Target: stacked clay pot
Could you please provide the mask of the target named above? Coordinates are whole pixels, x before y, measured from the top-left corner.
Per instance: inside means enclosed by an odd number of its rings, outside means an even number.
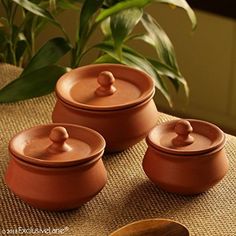
[[[225,175],[228,169],[228,159],[227,159],[224,147],[225,141],[225,135],[218,127],[210,123],[204,121],[191,119],[187,120],[175,120],[167,122],[155,127],[149,134],[146,139],[148,147],[143,160],[143,168],[150,180],[163,189],[167,191],[182,194],[195,194],[204,192],[219,182]]]
[[[155,89],[154,82],[146,73],[123,65],[107,64],[99,64],[86,66],[75,69],[64,75],[58,80],[56,87],[56,94],[58,99],[52,115],[53,122],[73,123],[91,128],[99,132],[106,139],[106,150],[112,152],[121,151],[132,146],[147,136],[148,132],[156,125],[157,117],[157,110],[153,100]]]
[[[107,179],[107,174],[102,159],[105,147],[105,141],[101,135],[91,129],[79,126],[67,124],[50,124],[33,127],[18,134],[9,142],[9,151],[11,158],[5,177],[6,184],[15,194],[30,205],[41,209],[54,210],[62,210],[75,208],[92,199],[105,186]]]

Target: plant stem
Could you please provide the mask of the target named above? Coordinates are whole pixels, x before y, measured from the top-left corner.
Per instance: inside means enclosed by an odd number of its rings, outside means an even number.
[[[15,12],[16,11],[14,5],[12,5],[12,2],[5,2],[5,3],[7,18],[9,26],[9,38],[10,54],[11,54],[10,61],[13,65],[15,65],[17,64],[14,45],[14,23],[13,25]]]
[[[77,43],[77,48],[75,49],[77,49],[75,54],[74,63],[72,64],[72,68],[78,67],[79,66],[82,59],[84,55],[89,51],[87,50],[86,49],[86,45],[88,42],[92,34],[96,29],[98,25],[98,23],[94,23],[91,28],[87,35],[85,37],[81,37],[79,42],[79,46]],[[86,53],[84,53],[85,51]]]

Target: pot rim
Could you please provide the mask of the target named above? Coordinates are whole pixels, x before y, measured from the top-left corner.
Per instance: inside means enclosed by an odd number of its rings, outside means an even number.
[[[104,151],[103,151],[95,157],[89,160],[87,160],[83,162],[77,163],[71,163],[71,166],[68,162],[68,165],[55,166],[51,166],[40,164],[33,163],[26,160],[20,158],[16,156],[12,153],[10,151],[10,154],[11,158],[15,160],[15,161],[20,163],[26,166],[33,167],[37,169],[46,170],[58,171],[68,169],[74,168],[83,167],[90,165],[96,162],[100,159],[102,159],[102,157],[104,153]]]
[[[41,166],[56,167],[63,167],[75,165],[82,164],[97,158],[97,157],[102,155],[104,152],[106,144],[105,140],[101,134],[94,130],[90,128],[74,124],[62,123],[52,123],[48,124],[43,124],[32,127],[24,130],[18,133],[14,136],[13,136],[8,145],[8,149],[9,153],[13,155],[13,156],[26,162],[29,163]],[[55,127],[60,126],[67,127],[69,126],[75,128],[81,128],[97,136],[101,141],[101,146],[90,155],[82,159],[65,161],[66,162],[48,162],[45,160],[39,159],[29,156],[22,154],[16,150],[15,149],[14,145],[15,139],[24,133],[24,132],[33,130],[37,128],[43,128],[46,126],[50,126]]]
[[[155,90],[146,100],[139,104],[132,106],[121,109],[102,110],[98,110],[88,109],[83,108],[74,106],[68,103],[63,100],[58,96],[57,97],[63,104],[64,105],[69,108],[75,110],[79,110],[77,111],[81,110],[87,112],[94,113],[98,112],[96,113],[104,113],[104,114],[109,112],[113,113],[114,112],[124,111],[138,108],[146,104],[147,103],[151,100],[152,100],[155,94]],[[56,94],[57,96],[57,93]]]
[[[192,122],[200,122],[206,125],[208,125],[215,129],[218,133],[219,136],[216,144],[204,149],[186,151],[186,150],[180,151],[182,150],[177,150],[166,147],[159,146],[158,144],[152,142],[151,138],[151,134],[154,130],[156,127],[153,128],[150,132],[146,138],[146,143],[151,146],[155,149],[161,152],[165,153],[172,154],[175,156],[190,156],[199,155],[207,153],[210,153],[217,149],[223,148],[226,142],[226,136],[224,132],[218,127],[216,125],[209,122],[196,119],[187,119],[185,120]],[[160,125],[168,125],[174,122],[178,121],[178,118],[176,121],[175,119],[170,121],[165,122],[162,124]]]
[[[150,96],[154,95],[155,91],[155,87],[154,82],[150,75],[147,74],[147,73],[137,69],[125,65],[119,64],[103,63],[105,64],[98,64],[88,65],[74,69],[75,70],[85,70],[107,66],[108,67],[119,68],[131,70],[137,72],[144,77],[149,84],[149,89],[146,91],[138,98],[133,101],[118,105],[104,106],[100,107],[98,106],[85,104],[78,102],[76,103],[66,98],[61,94],[60,90],[61,84],[65,81],[63,80],[67,80],[67,77],[70,72],[68,72],[61,77],[57,82],[55,91],[58,98],[64,102],[74,107],[80,108],[82,109],[91,110],[96,111],[94,110],[101,111],[118,110],[127,108],[132,107],[141,103],[148,99]]]
[[[167,156],[167,157],[179,159],[187,159],[191,160],[193,158],[197,159],[200,158],[205,158],[222,150],[223,148],[224,150],[224,144],[222,144],[222,145],[211,151],[203,153],[191,154],[177,154],[166,152],[162,150],[156,148],[152,145],[148,145],[148,148],[152,148],[155,151],[161,154],[163,154]]]

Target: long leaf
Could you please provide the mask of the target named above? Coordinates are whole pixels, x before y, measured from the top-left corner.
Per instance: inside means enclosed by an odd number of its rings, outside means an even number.
[[[63,38],[54,38],[50,40],[36,53],[36,54],[31,60],[27,66],[22,73],[22,77],[23,76],[34,71],[46,66],[51,65],[55,63],[64,55],[71,49],[71,47],[67,41]]]
[[[76,40],[76,45],[74,51],[73,49],[72,58],[72,67],[76,67],[80,64],[81,55],[87,42],[88,42],[90,36],[94,28],[92,28],[92,22],[94,14],[99,10],[102,5],[104,1],[105,0],[95,0],[97,1],[91,0],[86,0],[83,5],[81,11],[80,16],[79,29],[77,33]],[[95,23],[94,25],[93,23],[93,27],[96,27]]]
[[[53,24],[59,28],[67,39],[69,40],[67,35],[64,29],[61,25],[54,17],[50,12],[34,3],[30,1],[26,0],[11,0],[16,3],[28,11],[34,14],[35,15],[42,17],[46,19]]]
[[[0,28],[0,51],[4,51],[5,50],[6,42],[7,44],[6,32]]]
[[[61,67],[54,65],[50,66],[48,66],[32,72],[33,73],[26,74],[25,76],[21,76],[17,79],[10,83],[0,90],[0,102],[13,102],[40,96],[48,94],[54,90],[55,86],[56,83],[60,76],[61,76],[66,72],[66,68]]]
[[[196,16],[194,12],[191,8],[187,2],[188,1],[182,0],[153,0],[156,2],[161,3],[165,3],[173,5],[184,9],[187,13],[192,24],[192,28],[195,29],[197,25],[197,21]]]
[[[102,5],[104,1],[105,0],[95,0],[97,1],[91,0],[86,0],[83,5],[82,10],[81,8],[80,21],[79,32],[80,36],[83,34],[87,34],[88,31],[90,26],[92,16],[93,16]]]
[[[144,40],[148,43],[154,46],[161,61],[170,66],[178,70],[178,66],[173,46],[169,38],[165,32],[152,16],[146,13],[142,17],[141,21],[148,33],[145,37]]]
[[[186,81],[179,71],[174,68],[167,65],[166,64],[151,58],[146,58],[145,56],[145,59],[149,61],[154,69],[160,77],[160,78],[169,79],[174,86],[176,90],[177,91],[178,91],[181,84],[182,84],[187,98],[189,95],[189,89]],[[144,57],[144,56],[136,51],[129,47],[125,46],[123,49],[124,51],[137,57]],[[164,82],[163,85],[164,86],[165,86]],[[166,90],[168,90],[167,87]]]
[[[111,15],[110,26],[113,38],[115,45],[115,49],[120,55],[121,47],[121,46],[125,38],[130,34],[133,29],[137,24],[140,20],[142,16],[143,12],[141,9],[135,7],[135,8],[126,9],[112,16]]]
[[[107,18],[101,22],[100,26],[101,30],[104,35],[106,39],[110,39],[112,34],[110,24],[111,18],[109,17]]]
[[[24,53],[27,48],[28,45],[26,41],[24,40],[19,40],[16,45],[15,53],[16,55],[16,60],[18,63],[19,61],[18,66],[20,66],[20,61]]]
[[[42,8],[30,1],[26,0],[11,0],[16,3],[25,9],[31,12],[36,15],[40,16],[49,20],[50,21],[54,22],[55,20],[53,16],[52,16],[50,12]]]
[[[102,10],[98,15],[95,20],[96,23],[98,23],[102,21],[108,17],[113,15],[123,10],[136,7],[138,8],[142,8],[149,4],[152,0],[127,0],[125,1],[121,1],[114,5],[109,8]]]
[[[111,55],[105,54],[96,59],[93,63],[96,64],[109,63],[120,64],[120,62],[113,57],[109,56]]]
[[[181,84],[182,84],[187,97],[189,96],[189,89],[186,81],[182,75],[180,75],[178,71],[176,71],[172,68],[156,60],[152,59],[149,58],[148,60],[153,66],[161,76],[165,76],[170,79],[171,82],[174,86],[177,92]]]
[[[80,8],[81,7],[76,4],[77,1],[60,0],[58,0],[56,4],[58,8],[67,10],[79,10]]]

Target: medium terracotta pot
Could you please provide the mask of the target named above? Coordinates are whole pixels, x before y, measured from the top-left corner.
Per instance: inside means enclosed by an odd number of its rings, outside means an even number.
[[[156,125],[157,117],[157,111],[153,99],[155,90],[153,81],[148,75],[140,71],[123,65],[107,64],[93,65],[78,68],[67,73],[61,77],[57,83],[56,92],[58,99],[52,115],[53,122],[61,122],[72,123],[89,127],[97,131],[102,134],[106,141],[106,150],[110,152],[121,151],[135,144],[144,138],[152,128]]]
[[[225,139],[224,133],[216,126],[204,121],[190,119],[188,120],[176,120],[157,126],[151,131],[146,139],[148,147],[143,160],[143,168],[150,180],[163,189],[167,191],[182,194],[195,194],[203,192],[207,190],[219,182],[225,175],[228,169],[228,160],[224,149]]]
[[[8,187],[20,198],[32,206],[43,209],[50,210],[62,210],[75,208],[92,199],[98,193],[99,193],[106,183],[107,179],[106,171],[101,158],[103,154],[105,146],[105,142],[102,136],[93,130],[79,126],[67,124],[51,124],[33,127],[18,134],[9,142],[9,150],[11,159],[5,175],[5,180]]]

